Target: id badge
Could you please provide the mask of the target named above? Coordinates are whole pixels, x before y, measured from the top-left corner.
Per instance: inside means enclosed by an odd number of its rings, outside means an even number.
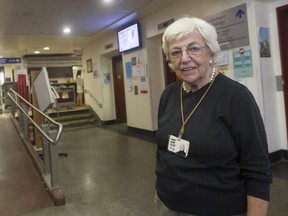
[[[190,143],[189,141],[182,139],[172,135],[169,136],[168,151],[169,151],[174,153],[178,155],[186,158],[188,155]]]

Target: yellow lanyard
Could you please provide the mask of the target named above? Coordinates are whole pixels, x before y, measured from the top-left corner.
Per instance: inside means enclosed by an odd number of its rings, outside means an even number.
[[[188,117],[187,116],[186,120],[184,119],[183,104],[182,94],[183,90],[182,86],[181,85],[180,92],[180,106],[181,110],[182,126],[179,132],[178,138],[182,138],[182,137],[184,133],[185,129],[184,127],[187,122],[196,110],[206,95],[210,89],[215,79],[218,74],[217,72],[215,76],[213,79],[205,92],[199,101],[190,113]]]

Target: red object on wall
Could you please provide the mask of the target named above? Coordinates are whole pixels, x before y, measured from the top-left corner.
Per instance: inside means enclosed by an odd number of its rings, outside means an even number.
[[[25,100],[29,102],[29,99],[28,88],[26,84],[26,74],[18,74],[18,94],[24,98]],[[29,121],[26,123],[28,124],[27,126],[26,129],[27,127],[28,140],[30,140],[30,134],[29,125]],[[23,118],[20,118],[19,125],[20,123],[20,127],[26,128],[23,126],[23,121],[20,120]],[[22,103],[27,107],[28,107],[26,103],[22,102],[22,101],[20,98],[19,101],[20,105]]]
[[[26,81],[26,75],[24,74],[18,74],[18,94],[24,98],[25,100],[29,101],[28,86],[27,88]]]

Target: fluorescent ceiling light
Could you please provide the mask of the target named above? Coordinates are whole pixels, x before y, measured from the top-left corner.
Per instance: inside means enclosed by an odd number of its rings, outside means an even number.
[[[41,52],[39,51],[34,51],[35,54],[39,54]]]
[[[71,31],[72,30],[68,27],[65,27],[63,30],[64,33],[70,33]]]
[[[51,49],[49,48],[51,47],[45,47],[42,49],[47,50]]]

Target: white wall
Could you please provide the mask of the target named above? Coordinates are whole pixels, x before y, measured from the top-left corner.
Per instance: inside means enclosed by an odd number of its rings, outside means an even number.
[[[151,108],[152,104],[151,97],[152,91],[151,93],[151,89],[150,80],[151,82],[150,74],[151,72],[148,67],[147,57],[146,53],[147,53],[146,49],[139,49],[139,50],[125,54],[123,56],[124,73],[126,74],[126,69],[125,64],[131,62],[131,58],[136,57],[136,58],[141,58],[141,64],[148,75],[143,77],[146,81],[142,82],[135,72],[137,65],[132,66],[132,70],[133,78],[129,82],[132,82],[132,88],[129,92],[129,83],[125,76],[125,94],[126,100],[127,122],[128,126],[146,130],[152,131],[156,130],[153,128],[152,119],[153,111]],[[138,86],[138,94],[135,94],[134,90],[134,86]],[[141,86],[145,86],[142,88],[147,90],[147,93],[141,93]]]
[[[83,49],[82,63],[84,83],[84,87],[91,93],[93,97],[90,96],[90,94],[85,93],[85,103],[90,105],[93,110],[95,111],[102,121],[108,121],[116,119],[115,111],[113,82],[112,71],[112,66],[111,57],[118,54],[114,52],[117,50],[117,39],[114,34],[104,38],[100,40],[92,41],[85,46]],[[100,76],[95,77],[93,72],[91,73],[87,73],[86,61],[89,59],[92,59],[92,64],[95,64]],[[103,80],[103,74],[107,74],[105,73],[110,73],[111,77],[111,84],[107,85],[104,85]],[[113,42],[113,47],[108,50],[105,50],[105,45],[109,44]],[[102,106],[101,108],[94,99],[95,98]]]
[[[254,9],[255,7],[255,22],[256,30],[258,31],[260,27],[268,27],[269,29],[271,46],[271,58],[259,58],[259,70],[261,71],[262,89],[264,112],[264,118],[267,134],[269,145],[269,151],[273,152],[280,149],[287,149],[287,142],[284,98],[283,91],[277,91],[276,86],[276,76],[282,74],[281,67],[279,45],[276,8],[284,4],[288,4],[287,0],[283,1],[275,1],[270,4],[267,3],[255,2]]]
[[[161,44],[161,37],[157,37],[149,38],[146,42],[147,54],[148,52],[147,58],[150,80],[151,97],[152,121],[152,127],[153,131],[156,131],[158,127],[157,124],[158,110],[158,106],[161,94],[164,88],[165,84],[164,65],[161,63],[163,62]]]
[[[205,18],[242,4],[246,3],[247,7],[249,35],[250,44],[252,52],[253,66],[253,77],[245,79],[247,86],[251,91],[257,102],[264,119],[269,143],[269,151],[272,152],[281,149],[287,149],[287,138],[283,96],[283,92],[276,92],[276,75],[281,75],[281,70],[279,54],[278,33],[275,8],[288,3],[288,0],[267,0],[263,1],[247,0],[208,0],[198,1],[184,0],[180,0],[158,12],[145,18],[140,21],[142,28],[143,48],[123,55],[124,74],[125,72],[125,62],[131,61],[131,57],[136,56],[140,53],[144,56],[147,67],[148,74],[147,78],[149,83],[148,94],[135,95],[134,92],[128,91],[128,84],[126,79],[125,84],[125,91],[127,115],[127,125],[133,127],[153,131],[157,130],[157,112],[160,95],[165,86],[164,79],[164,74],[162,62],[161,37],[164,30],[157,30],[158,24],[172,18],[176,19],[184,15],[195,16],[206,19]],[[108,87],[103,88],[101,77],[94,78],[92,73],[85,73],[84,80],[85,84],[85,88],[89,89],[103,104],[102,110],[94,104],[93,101],[85,97],[86,101],[96,112],[102,120],[115,119],[115,110],[113,88],[113,83]],[[84,50],[83,61],[83,68],[85,68],[87,58],[92,58],[93,63],[97,63],[101,70],[110,70],[111,66],[111,53],[117,53],[117,49],[116,32],[100,41],[94,42],[88,44]],[[268,27],[270,31],[271,48],[272,58],[259,58],[258,35],[259,27]],[[230,49],[229,54],[230,57],[227,76],[234,78],[232,53]],[[104,50],[104,46],[109,43],[113,43],[113,49],[106,51]]]

